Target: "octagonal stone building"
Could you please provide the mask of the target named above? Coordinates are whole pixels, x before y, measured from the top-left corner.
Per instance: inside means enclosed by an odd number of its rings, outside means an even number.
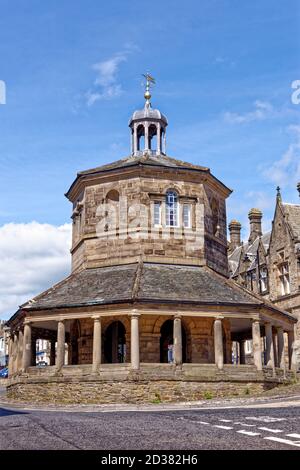
[[[71,275],[21,306],[8,322],[11,331],[8,394],[15,398],[38,401],[91,402],[98,403],[189,400],[203,397],[208,392],[216,396],[266,388],[291,377],[293,365],[294,318],[229,279],[228,272],[226,221],[226,199],[232,192],[206,168],[169,157],[166,153],[167,117],[151,106],[149,85],[147,81],[144,109],[134,112],[129,123],[131,134],[131,155],[121,160],[79,173],[66,194],[72,205],[72,270]],[[35,367],[36,342],[39,338],[48,340],[50,347],[50,367]],[[246,339],[253,339],[253,364],[245,364],[244,344]],[[285,341],[288,346],[288,354],[285,353]]]

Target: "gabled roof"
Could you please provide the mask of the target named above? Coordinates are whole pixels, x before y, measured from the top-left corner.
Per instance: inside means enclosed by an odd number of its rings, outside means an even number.
[[[270,242],[271,232],[267,232],[261,236],[256,238],[252,244],[248,242],[236,248],[233,252],[229,254],[228,258],[230,270],[232,276],[238,274],[240,265],[242,261],[242,256],[248,256],[250,263],[247,269],[248,270],[254,269],[256,262],[257,254],[259,249],[259,245],[262,244],[265,251],[267,253],[269,246]]]
[[[284,203],[281,204],[285,215],[285,219],[289,227],[292,234],[293,238],[298,239],[300,240],[300,205]]]

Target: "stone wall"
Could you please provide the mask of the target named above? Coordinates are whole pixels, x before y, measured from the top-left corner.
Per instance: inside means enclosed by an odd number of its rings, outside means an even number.
[[[82,207],[81,213],[73,221],[72,271],[88,268],[131,262],[140,259],[147,261],[157,261],[169,263],[208,264],[214,269],[226,275],[228,274],[226,227],[226,209],[224,196],[213,190],[204,183],[191,179],[187,181],[177,173],[175,179],[167,179],[161,174],[154,173],[148,176],[146,170],[143,176],[89,186],[85,188],[84,197],[80,196]],[[179,228],[170,230],[164,227],[165,215],[164,203],[167,189],[175,189],[179,198]],[[183,229],[181,207],[186,203],[190,204],[192,231],[188,232]],[[155,200],[161,201],[162,213],[162,228],[153,228],[153,204]],[[109,211],[115,215],[109,218],[106,204],[109,204]]]
[[[139,403],[159,403],[183,401],[189,401],[205,399],[227,397],[248,396],[254,394],[259,394],[265,390],[273,387],[274,383],[246,382],[194,382],[172,381],[161,381],[140,382],[129,381],[115,382],[86,382],[30,383],[21,383],[9,386],[7,392],[8,398],[19,401],[23,401],[33,403],[82,403],[97,404],[130,403],[134,404]]]

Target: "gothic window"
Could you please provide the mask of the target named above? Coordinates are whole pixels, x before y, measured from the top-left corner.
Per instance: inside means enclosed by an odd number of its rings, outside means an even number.
[[[256,275],[255,271],[248,271],[246,276],[246,280],[247,288],[253,291],[254,289],[254,284],[256,280]]]
[[[161,202],[159,201],[154,201],[154,226],[160,226],[161,224]]]
[[[260,267],[260,289],[261,293],[264,293],[268,291],[268,271],[266,267],[262,267],[261,269]]]
[[[171,227],[177,227],[178,225],[178,196],[176,192],[172,190],[171,190],[166,193],[166,226]]]
[[[289,270],[289,266],[287,262],[281,264],[278,268],[279,272],[279,276],[280,290],[281,295],[286,295],[290,294],[290,285]]]
[[[183,224],[184,228],[190,228],[191,226],[191,208],[190,204],[184,204],[183,207]]]

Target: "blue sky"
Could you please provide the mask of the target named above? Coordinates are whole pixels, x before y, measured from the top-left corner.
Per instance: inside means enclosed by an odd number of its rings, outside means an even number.
[[[129,155],[129,138],[128,119],[134,110],[143,106],[141,74],[148,70],[156,77],[157,84],[153,92],[152,104],[168,116],[167,150],[168,155],[210,167],[213,173],[235,191],[228,201],[228,219],[238,218],[245,228],[242,235],[247,236],[247,212],[253,205],[263,209],[266,229],[272,218],[277,183],[282,187],[283,199],[290,202],[299,202],[295,186],[300,177],[300,106],[291,102],[291,83],[300,78],[300,3],[296,0],[277,1],[271,0],[188,0],[184,2],[165,0],[147,2],[118,0],[108,2],[92,0],[53,0],[44,3],[39,0],[0,0],[0,79],[5,81],[7,89],[7,104],[0,107],[0,229],[7,224],[29,224],[33,221],[51,226],[62,226],[70,221],[70,205],[63,195],[78,172]],[[42,287],[34,285],[32,292]]]

